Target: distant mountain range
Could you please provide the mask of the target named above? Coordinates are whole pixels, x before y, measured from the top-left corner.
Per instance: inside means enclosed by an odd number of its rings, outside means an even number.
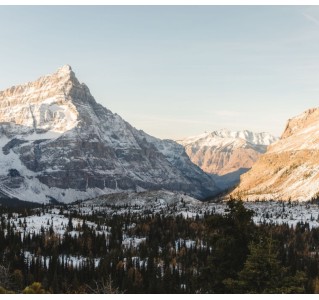
[[[247,130],[241,131],[232,131],[225,129],[190,137],[175,141],[184,146],[185,150],[192,162],[199,166],[204,171],[213,175],[216,182],[222,189],[228,188],[239,182],[240,175],[248,171],[261,155],[266,152],[267,146],[276,141],[278,139],[269,133],[255,133]]]

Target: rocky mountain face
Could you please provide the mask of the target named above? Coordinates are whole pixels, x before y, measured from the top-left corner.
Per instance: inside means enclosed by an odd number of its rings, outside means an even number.
[[[70,66],[64,66],[54,73],[43,77],[34,82],[12,87],[0,93],[0,190],[3,195],[28,201],[47,202],[51,199],[66,202],[89,198],[108,193],[130,190],[164,189],[188,193],[198,198],[202,198],[216,194],[218,190],[213,180],[190,161],[182,146],[170,140],[160,140],[134,128],[120,117],[96,102],[86,85],[78,81]]]
[[[203,170],[208,173],[213,174],[215,181],[219,184],[221,188],[227,188],[237,183],[239,180],[240,175],[249,170],[262,153],[266,152],[267,146],[276,141],[275,137],[268,133],[254,133],[250,131],[231,131],[225,129],[216,131],[176,141],[184,146],[185,150],[192,162],[199,166]]]
[[[252,200],[260,199],[289,200],[308,200],[319,195],[319,128],[319,108],[308,110],[292,119],[288,120],[286,128],[280,139],[269,147],[266,153],[259,158],[250,171],[242,176],[239,186],[235,189],[231,195],[245,199]]]

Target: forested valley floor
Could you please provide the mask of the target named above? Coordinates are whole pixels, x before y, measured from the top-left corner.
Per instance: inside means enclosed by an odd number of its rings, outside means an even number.
[[[201,213],[188,215],[175,213],[173,208],[169,213],[161,211],[144,211],[140,213],[132,208],[124,207],[121,211],[117,206],[106,210],[94,207],[84,210],[81,203],[71,206],[63,205],[11,208],[4,205],[0,206],[1,217],[0,228],[0,293],[7,293],[253,293],[319,293],[319,229],[306,222],[298,222],[293,225],[286,223],[277,224],[266,222],[256,222],[256,215],[240,201],[231,200],[224,206],[222,214],[212,209]],[[285,209],[290,209],[287,203]]]

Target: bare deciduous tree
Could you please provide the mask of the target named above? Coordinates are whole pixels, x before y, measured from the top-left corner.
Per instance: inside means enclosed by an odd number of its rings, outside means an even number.
[[[99,281],[95,281],[95,288],[90,287],[92,286],[87,286],[90,293],[95,294],[119,294],[121,293],[117,287],[114,287],[113,282],[111,278],[111,276],[109,276],[108,280],[105,280],[103,279]]]

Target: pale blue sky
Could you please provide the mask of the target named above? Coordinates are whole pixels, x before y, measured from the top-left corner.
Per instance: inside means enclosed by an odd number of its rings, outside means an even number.
[[[118,6],[78,6],[42,7],[30,6],[10,7],[0,6],[0,90],[21,83],[34,80],[42,75],[50,73],[65,64],[70,64],[80,81],[86,83],[97,101],[112,111],[117,113],[137,128],[160,138],[179,138],[224,128],[235,130],[249,129],[255,131],[267,131],[276,135],[281,134],[288,119],[310,108],[319,106],[319,6]]]

